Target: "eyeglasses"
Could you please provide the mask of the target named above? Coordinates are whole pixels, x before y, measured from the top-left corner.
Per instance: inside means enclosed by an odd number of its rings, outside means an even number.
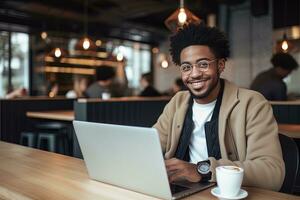
[[[193,64],[191,64],[185,63],[180,66],[180,71],[185,74],[190,74],[193,69],[193,66],[195,66],[198,71],[205,72],[208,70],[211,63],[218,60],[219,59],[215,59],[211,60],[201,60]]]

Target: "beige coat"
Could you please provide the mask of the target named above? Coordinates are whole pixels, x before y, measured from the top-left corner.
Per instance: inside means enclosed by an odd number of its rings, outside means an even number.
[[[251,186],[278,191],[281,187],[285,176],[285,166],[283,161],[281,148],[278,137],[278,129],[277,124],[273,116],[272,108],[266,99],[258,93],[250,90],[239,88],[230,82],[225,81],[224,93],[219,115],[219,139],[221,154],[220,160],[210,157],[212,176],[211,181],[215,181],[215,167],[223,165],[234,165],[244,168],[244,174],[243,186]],[[160,139],[163,151],[166,159],[172,158],[176,151],[189,101],[190,95],[188,91],[184,91],[176,94],[165,107],[163,112],[154,126],[158,131],[160,135]]]

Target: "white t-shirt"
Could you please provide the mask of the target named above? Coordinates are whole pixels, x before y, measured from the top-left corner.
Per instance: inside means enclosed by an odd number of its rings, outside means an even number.
[[[195,102],[195,99],[192,107],[193,113],[194,130],[193,130],[190,141],[189,148],[190,162],[195,164],[200,161],[207,160],[208,158],[207,144],[206,141],[204,124],[209,121],[210,121],[212,116],[213,112],[216,102],[216,100],[207,104],[199,104]]]
[[[77,98],[77,95],[75,91],[73,90],[71,90],[66,93],[66,98]]]

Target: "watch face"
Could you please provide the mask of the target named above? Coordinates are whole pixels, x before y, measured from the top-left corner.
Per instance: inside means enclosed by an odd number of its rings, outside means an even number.
[[[198,171],[202,174],[207,174],[209,172],[210,166],[207,162],[202,162],[198,164]]]

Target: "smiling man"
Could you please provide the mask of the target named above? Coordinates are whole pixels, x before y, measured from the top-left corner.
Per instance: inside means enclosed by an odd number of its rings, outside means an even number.
[[[234,165],[244,168],[244,173],[243,186],[253,186],[273,190],[279,190],[285,177],[285,172],[281,149],[278,137],[278,130],[271,107],[266,99],[258,93],[250,90],[240,88],[226,80],[219,78],[225,67],[226,60],[229,55],[229,42],[223,33],[216,28],[210,28],[203,25],[189,25],[171,37],[171,53],[173,61],[180,69],[182,79],[189,91],[178,92],[167,105],[154,127],[158,130],[163,151],[170,182],[178,181],[184,179],[192,182],[207,181],[215,182],[215,167],[225,165]]]

